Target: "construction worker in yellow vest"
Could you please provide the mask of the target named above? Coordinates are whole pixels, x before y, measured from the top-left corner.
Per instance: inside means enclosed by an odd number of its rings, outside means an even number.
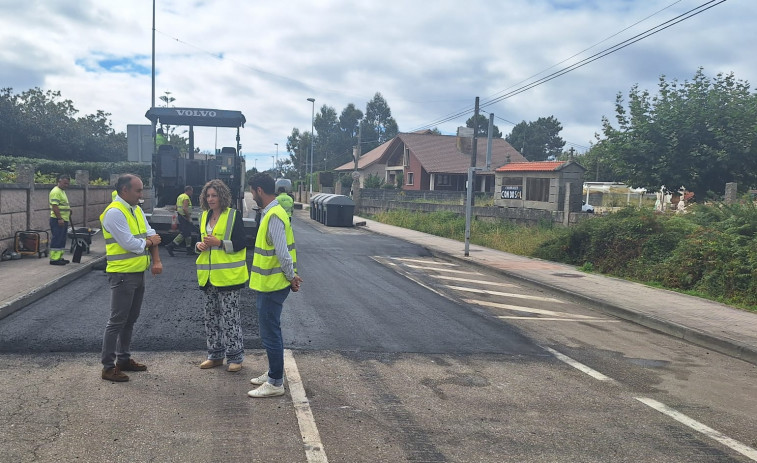
[[[286,191],[286,187],[279,187],[278,191],[278,195],[276,199],[280,206],[284,209],[288,216],[290,221],[293,213],[294,200]]]
[[[117,195],[100,216],[106,247],[106,270],[111,290],[111,314],[104,333],[101,356],[103,367],[101,375],[102,379],[118,382],[124,382],[130,379],[123,371],[147,371],[146,366],[133,360],[130,354],[130,344],[134,325],[139,315],[145,290],[144,273],[149,267],[153,276],[162,273],[162,265],[158,250],[161,238],[150,226],[139,204],[143,190],[143,183],[138,176],[131,174],[120,175],[116,185]]]
[[[62,174],[57,176],[57,184],[49,193],[50,218],[49,223],[51,231],[50,251],[49,256],[51,265],[64,265],[70,262],[63,258],[66,246],[68,225],[70,221],[70,216],[71,208],[65,191],[68,187],[70,183],[70,177],[66,174]]]
[[[193,187],[188,185],[184,187],[184,192],[177,197],[176,206],[179,233],[172,242],[165,246],[169,254],[173,258],[175,248],[186,242],[186,255],[195,255],[196,253],[192,244],[192,233],[196,230],[191,219],[192,206],[191,197],[193,194]]]
[[[269,174],[257,173],[250,178],[249,185],[254,200],[262,210],[261,219],[256,238],[250,278],[250,288],[257,292],[257,307],[260,337],[267,354],[269,366],[267,372],[251,380],[252,384],[259,387],[248,392],[249,397],[266,397],[279,396],[285,393],[283,384],[284,362],[283,340],[280,323],[283,303],[290,291],[298,292],[302,280],[297,274],[297,256],[292,228],[287,214],[276,199],[275,181]]]
[[[158,128],[156,133],[156,137],[155,141],[156,147],[158,147],[162,145],[168,144],[168,140],[166,136],[165,137],[164,132],[162,128]]]

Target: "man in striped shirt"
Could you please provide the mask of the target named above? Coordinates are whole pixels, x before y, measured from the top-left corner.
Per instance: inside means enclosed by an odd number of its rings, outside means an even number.
[[[257,308],[260,336],[268,358],[268,370],[258,377],[251,379],[251,383],[259,387],[248,392],[248,396],[256,398],[280,396],[286,392],[283,384],[284,366],[283,340],[280,323],[283,304],[290,291],[295,292],[299,291],[302,280],[297,274],[297,256],[292,228],[287,214],[276,199],[275,180],[268,174],[259,173],[252,176],[249,181],[250,188],[254,201],[263,209],[256,239],[250,278],[250,288],[257,292],[256,304]]]

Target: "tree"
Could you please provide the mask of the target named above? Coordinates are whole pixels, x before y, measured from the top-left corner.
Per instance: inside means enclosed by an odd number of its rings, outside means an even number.
[[[477,131],[476,136],[480,138],[487,138],[488,136],[489,119],[485,116],[479,113],[477,119],[478,123],[478,127]],[[502,138],[502,133],[496,125],[493,125],[493,138]],[[471,116],[466,122],[466,127],[474,128],[474,116]]]
[[[676,189],[683,186],[701,198],[721,194],[727,182],[737,182],[742,190],[757,185],[757,95],[750,93],[748,82],[737,80],[732,73],[727,75],[719,74],[713,79],[707,78],[701,68],[695,74],[693,80],[680,83],[676,80],[668,82],[663,75],[659,78],[659,95],[653,96],[634,85],[629,92],[627,110],[621,94],[617,95],[615,108],[618,128],[613,127],[607,118],[603,118],[603,136],[591,150],[591,154],[610,167],[617,178],[631,185],[656,190],[663,185]]]
[[[521,153],[524,157],[530,161],[543,161],[552,157],[556,158],[561,155],[565,142],[559,135],[562,127],[558,120],[552,116],[546,118],[541,117],[535,121],[530,122],[522,121],[514,127],[510,134],[505,137],[505,140]]]
[[[61,100],[61,92],[34,88],[15,96],[11,88],[5,88],[0,91],[0,152],[11,155],[54,160],[91,161],[121,161],[127,158],[127,144],[125,134],[114,131],[108,118],[110,114],[101,110],[94,114],[77,117],[78,111],[71,100]]]
[[[376,93],[373,99],[367,103],[366,116],[350,102],[342,111],[337,119],[334,107],[323,105],[315,116],[313,123],[314,139],[313,172],[336,168],[353,160],[353,149],[358,143],[358,134],[361,130],[361,152],[365,153],[382,143],[396,136],[398,132],[397,122],[391,117],[391,111],[380,93]],[[287,150],[290,156],[291,167],[289,173],[303,179],[310,171],[310,132],[301,133],[299,129],[293,128],[292,133],[287,140]]]
[[[342,164],[339,159],[342,150],[341,141],[341,131],[339,121],[337,117],[335,109],[324,104],[315,116],[314,125],[314,129],[318,135],[316,138],[316,145],[314,149],[314,171],[318,171],[327,170],[328,167],[334,167]]]
[[[295,127],[287,138],[286,148],[290,157],[292,168],[290,172],[293,177],[299,179],[304,179],[309,172],[310,158],[309,159],[310,147],[310,140],[311,136],[310,132],[300,133],[299,129]]]
[[[369,151],[375,148],[381,144],[395,137],[399,132],[397,124],[391,115],[391,110],[381,93],[377,92],[374,96],[372,100],[367,103],[366,108],[366,114],[362,124],[362,137],[364,145],[363,153]]]

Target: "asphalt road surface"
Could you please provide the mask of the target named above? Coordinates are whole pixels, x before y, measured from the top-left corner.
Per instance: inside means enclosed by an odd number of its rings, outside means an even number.
[[[104,273],[96,271],[0,322],[0,461],[42,461],[207,462],[213,461],[356,462],[393,461],[474,462],[757,462],[757,368],[605,315],[573,301],[466,266],[431,257],[423,248],[356,229],[324,227],[300,212],[294,223],[303,287],[287,299],[283,316],[289,393],[281,398],[248,399],[249,379],[265,371],[266,365],[257,330],[253,292],[244,290],[243,318],[247,356],[241,373],[196,368],[204,357],[205,339],[202,324],[202,294],[196,287],[193,259],[179,254],[173,259],[164,254],[164,275],[148,278],[146,301],[133,338],[134,357],[149,364],[149,372],[132,374],[130,383],[116,384],[100,380],[99,354],[102,332],[109,313],[109,293]]]

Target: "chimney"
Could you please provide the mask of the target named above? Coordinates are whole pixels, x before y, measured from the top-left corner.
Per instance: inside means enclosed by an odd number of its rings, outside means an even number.
[[[471,156],[473,148],[473,138],[474,132],[473,128],[465,127],[458,127],[457,132],[457,150],[466,155]]]

